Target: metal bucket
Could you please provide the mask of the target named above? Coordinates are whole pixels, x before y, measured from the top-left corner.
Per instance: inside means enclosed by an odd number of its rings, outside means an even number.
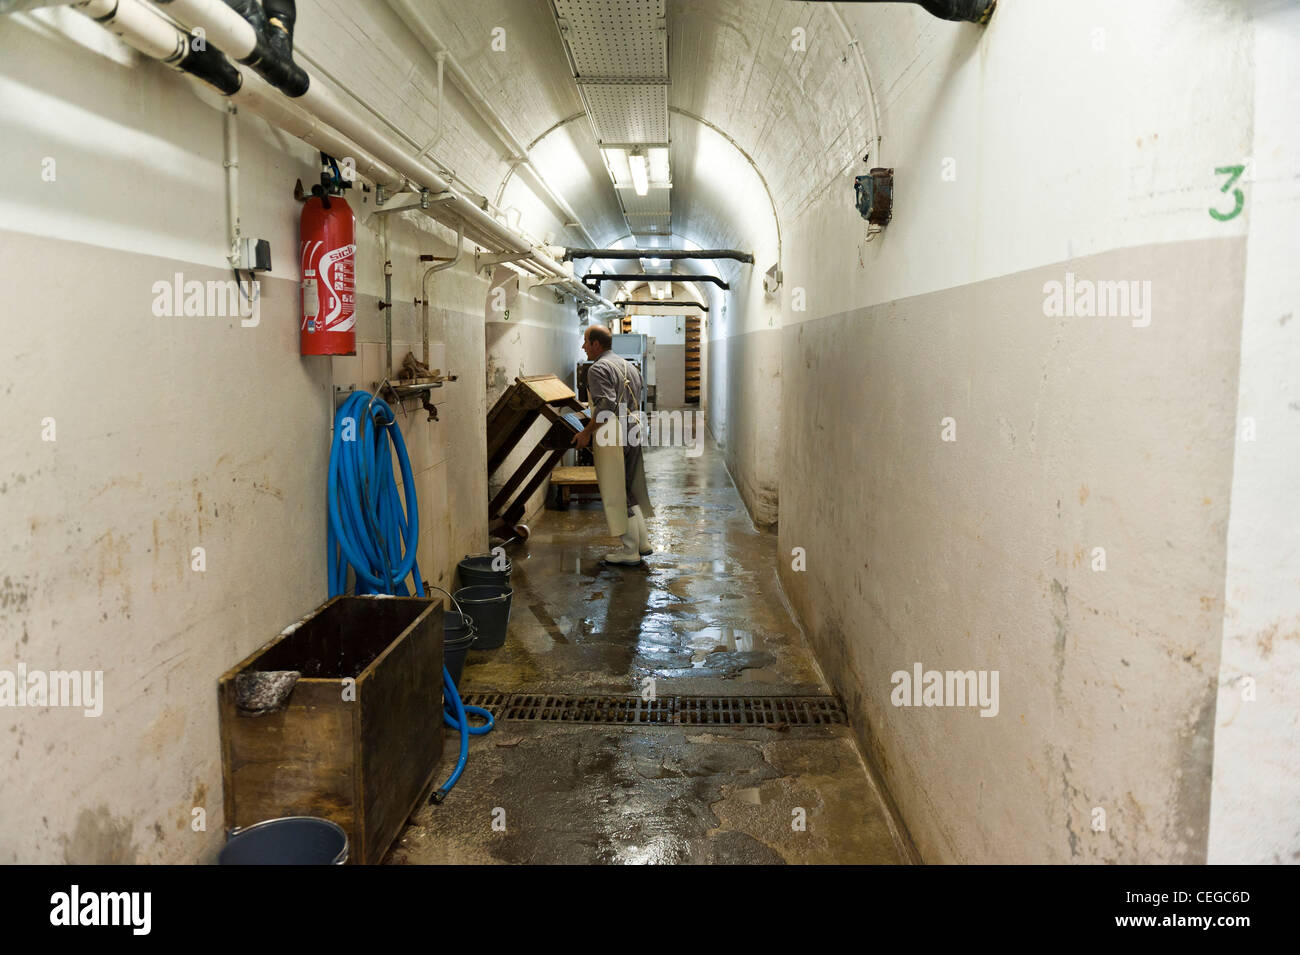
[[[349,849],[347,835],[341,827],[328,820],[307,816],[292,816],[263,821],[242,829],[233,829],[218,858],[218,865],[340,865],[346,863]]]

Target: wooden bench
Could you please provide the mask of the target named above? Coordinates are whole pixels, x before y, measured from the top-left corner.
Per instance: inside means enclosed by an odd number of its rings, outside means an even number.
[[[573,492],[591,493],[599,497],[599,489],[594,466],[566,466],[555,468],[551,473],[551,485],[558,490],[559,501],[562,508],[568,508]]]

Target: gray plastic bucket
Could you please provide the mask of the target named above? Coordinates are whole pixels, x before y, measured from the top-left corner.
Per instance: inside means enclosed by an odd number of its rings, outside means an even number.
[[[512,566],[507,558],[504,570],[494,570],[492,566],[496,558],[493,554],[474,556],[468,555],[458,563],[458,567],[462,588],[490,585],[509,587]]]
[[[293,816],[267,820],[242,829],[235,829],[219,854],[218,865],[342,865],[348,859],[348,839],[343,829],[329,820],[307,816]]]
[[[513,592],[508,586],[486,585],[464,587],[456,592],[455,598],[464,611],[472,617],[477,631],[477,636],[472,649],[493,649],[502,646],[505,640]]]
[[[468,651],[475,640],[477,632],[473,619],[470,615],[447,611],[444,615],[444,664],[459,692],[464,663]]]

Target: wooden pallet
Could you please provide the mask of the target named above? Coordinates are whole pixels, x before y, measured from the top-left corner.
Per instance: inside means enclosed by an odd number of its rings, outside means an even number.
[[[516,377],[515,383],[503,393],[487,415],[488,475],[492,475],[516,448],[539,418],[549,421],[550,426],[533,449],[489,503],[489,532],[503,538],[527,537],[527,530],[520,524],[529,499],[552,472],[572,445],[572,437],[584,428],[589,418],[571,388],[555,375]]]

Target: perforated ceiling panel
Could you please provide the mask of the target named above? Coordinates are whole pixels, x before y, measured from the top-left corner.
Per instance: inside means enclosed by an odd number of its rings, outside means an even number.
[[[667,25],[665,0],[552,0],[559,31],[568,51],[575,80],[600,146],[656,145],[669,143]],[[670,232],[670,190],[662,189],[640,198],[631,190],[619,190],[629,228],[633,232]]]
[[[671,215],[666,213],[661,215],[638,215],[628,213],[626,217],[631,232],[635,234],[647,232],[661,234],[666,234],[671,231]]]
[[[579,80],[592,77],[646,77],[667,78],[667,45],[664,24],[665,0],[622,0],[616,3],[605,0],[554,0],[561,33],[567,43]]]
[[[617,190],[626,213],[643,215],[666,214],[670,211],[669,202],[671,191],[667,189],[650,188],[645,196],[638,196],[633,188],[621,188]]]
[[[668,141],[667,87],[663,85],[583,84],[580,88],[599,141],[603,144],[612,143],[664,143]]]

